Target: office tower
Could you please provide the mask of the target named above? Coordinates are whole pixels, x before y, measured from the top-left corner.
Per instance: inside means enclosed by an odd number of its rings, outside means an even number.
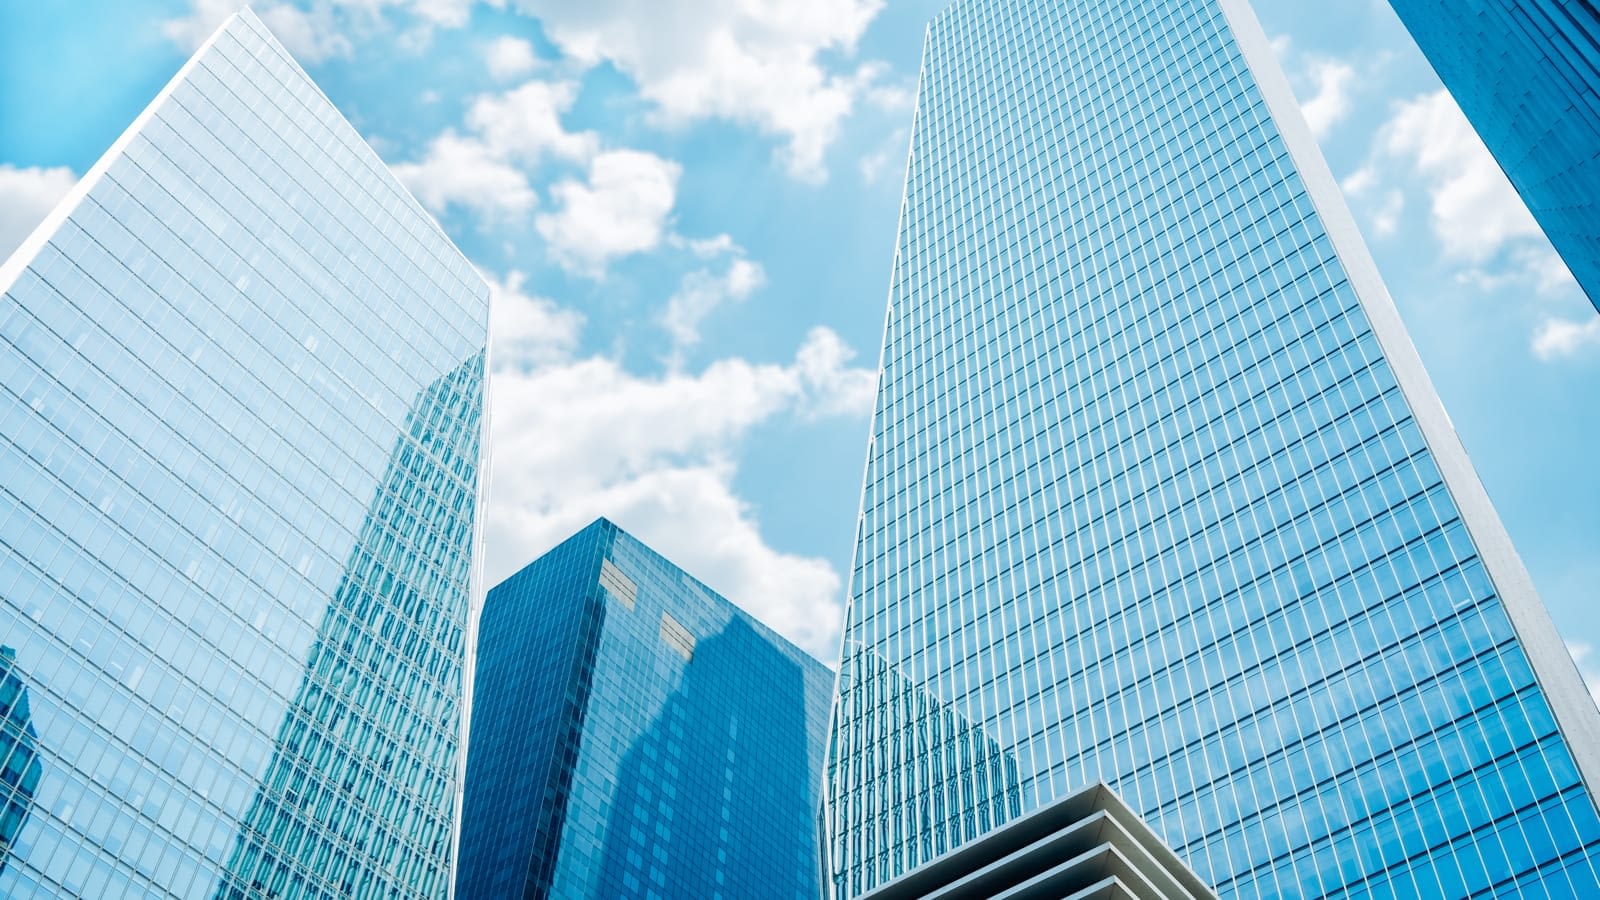
[[[1215,894],[1107,787],[1098,783],[1009,822],[968,843],[871,891],[863,900],[988,900],[1002,896],[1010,900],[1213,900]]]
[[[813,900],[818,894],[818,790],[833,673],[617,527],[601,518],[489,591],[480,625],[456,898],[640,898]]]
[[[1221,896],[1600,896],[1599,716],[1455,436],[1259,26],[1244,0],[956,0],[927,30],[851,586],[825,798],[831,892],[853,898],[945,852],[932,804],[900,801],[926,778],[930,741],[883,707],[896,679],[910,680],[990,738],[1018,768],[1023,812],[1103,781]],[[977,778],[961,774],[962,818],[980,832],[1010,819]]]
[[[488,287],[253,15],[232,17],[189,61],[0,271],[0,618],[8,672],[27,692],[25,731],[35,782],[0,875],[3,897],[445,897],[449,891],[463,748],[463,670],[475,578]]]
[[[1390,0],[1393,7],[1592,302],[1600,309],[1600,9],[1595,3],[1564,0],[1480,0],[1468,4],[1434,0]]]

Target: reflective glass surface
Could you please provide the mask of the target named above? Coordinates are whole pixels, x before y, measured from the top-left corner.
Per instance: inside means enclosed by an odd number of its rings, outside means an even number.
[[[1478,0],[1469,4],[1447,0],[1390,0],[1394,8],[1593,303],[1600,309],[1600,128],[1600,5],[1569,0]]]
[[[601,519],[489,591],[480,627],[457,898],[668,898],[722,900],[753,897],[811,900],[817,896],[818,794],[832,673],[614,525]]]
[[[925,861],[968,833],[920,802],[921,718],[885,708],[906,679],[1016,761],[1024,810],[1104,780],[1224,897],[1600,897],[1600,819],[1477,547],[1410,406],[1428,384],[1401,386],[1216,0],[957,0],[927,32],[844,641],[844,667],[827,771],[829,875],[835,896],[852,897]],[[983,766],[951,768],[978,829],[1009,814]]]
[[[89,175],[77,204],[0,281],[0,660],[0,749],[22,765],[20,782],[2,781],[0,897],[444,897],[448,891],[460,745],[464,641],[473,577],[488,290],[469,264],[255,18],[244,12],[209,42]]]

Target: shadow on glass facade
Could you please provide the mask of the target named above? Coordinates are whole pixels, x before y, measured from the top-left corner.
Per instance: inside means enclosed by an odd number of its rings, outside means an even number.
[[[488,286],[254,15],[229,18],[0,269],[0,637],[25,675],[38,774],[32,809],[9,840],[0,897],[208,898],[262,881],[256,896],[441,898],[449,891],[452,811],[458,797],[464,637],[472,595]]]
[[[807,843],[815,834],[814,809],[805,803],[815,792],[808,756],[806,677],[799,661],[773,657],[772,639],[736,616],[719,632],[696,643],[692,663],[651,724],[633,741],[617,770],[596,897],[668,896],[681,898],[746,897],[755,892],[764,897],[807,898],[816,896],[815,855]]]
[[[0,872],[4,871],[15,839],[32,808],[42,769],[37,748],[37,735],[33,727],[29,711],[28,696],[22,673],[17,668],[14,648],[0,645]]]
[[[737,898],[755,896],[809,900],[817,895],[817,791],[831,675],[828,671],[607,521],[600,520],[492,589],[481,621],[457,892],[459,898]]]
[[[1222,897],[1600,896],[1600,817],[1576,761],[1593,752],[1596,715],[1454,435],[1252,13],[1243,1],[957,0],[928,26],[886,326],[883,360],[843,644],[870,652],[981,730],[1017,761],[1024,811],[1104,781]],[[840,703],[827,818],[840,898],[858,895],[901,874],[915,856],[881,858],[867,839],[899,824],[919,844],[927,827],[844,775],[873,762],[877,747],[851,741],[872,707]]]
[[[1600,308],[1600,126],[1600,7],[1590,0],[1481,0],[1467,4],[1453,0],[1390,0],[1393,7],[1596,308]]]

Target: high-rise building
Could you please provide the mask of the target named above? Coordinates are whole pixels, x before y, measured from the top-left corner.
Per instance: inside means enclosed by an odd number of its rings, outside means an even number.
[[[1600,7],[1589,0],[1477,0],[1468,4],[1442,0],[1390,0],[1393,7],[1592,302],[1600,309]]]
[[[445,897],[449,891],[460,780],[469,612],[476,587],[488,286],[254,15],[232,17],[187,63],[0,271],[0,640],[15,652],[4,657],[2,746],[23,765],[20,792],[7,787],[0,897]]]
[[[830,890],[854,898],[1013,818],[993,766],[960,765],[915,715],[894,712],[885,698],[924,693],[1014,764],[1023,813],[1104,781],[1222,897],[1600,896],[1600,718],[1451,427],[1256,20],[1244,0],[956,0],[927,29],[852,577],[825,793]],[[924,798],[940,765],[956,783],[942,808]]]
[[[818,793],[833,673],[613,524],[602,518],[493,588],[487,595],[479,635],[456,898],[649,898],[814,900],[818,893]]]

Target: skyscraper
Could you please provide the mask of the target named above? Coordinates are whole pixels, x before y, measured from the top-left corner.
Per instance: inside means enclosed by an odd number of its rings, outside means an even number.
[[[481,621],[462,832],[457,898],[640,898],[813,900],[818,894],[818,792],[832,673],[610,522],[602,518],[489,591]]]
[[[1479,0],[1470,4],[1434,0],[1390,0],[1393,7],[1592,302],[1600,309],[1600,5],[1564,0]]]
[[[15,678],[28,699],[9,707],[4,740],[30,749],[35,787],[7,802],[25,813],[5,842],[0,897],[445,897],[449,887],[462,759],[463,675],[475,578],[488,290],[481,278],[254,16],[234,16],[203,46],[0,271],[0,632],[7,647],[5,694]]]
[[[927,29],[851,585],[825,795],[830,887],[836,897],[855,897],[940,854],[933,806],[900,799],[925,773],[915,717],[884,715],[879,695],[908,679],[1015,759],[1024,812],[1103,780],[1223,897],[1594,896],[1600,893],[1600,718],[1456,438],[1254,16],[1243,0],[956,0]],[[961,817],[992,829],[1010,813],[975,774],[960,774]]]

